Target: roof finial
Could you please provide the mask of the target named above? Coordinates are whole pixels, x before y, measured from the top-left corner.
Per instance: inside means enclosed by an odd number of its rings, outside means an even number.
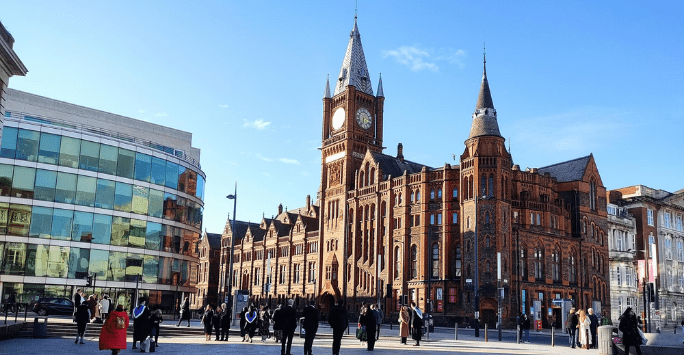
[[[355,21],[357,18],[358,2],[358,0],[356,0],[355,3]]]
[[[486,44],[487,43],[483,44],[483,76],[486,77]]]

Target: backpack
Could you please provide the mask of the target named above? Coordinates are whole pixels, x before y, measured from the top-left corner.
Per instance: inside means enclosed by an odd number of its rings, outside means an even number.
[[[125,318],[120,316],[116,316],[115,322],[114,322],[116,330],[117,329],[124,329],[125,327]]]

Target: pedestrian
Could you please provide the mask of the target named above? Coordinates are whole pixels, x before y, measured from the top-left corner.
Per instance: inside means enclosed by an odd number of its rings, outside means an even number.
[[[220,340],[223,341],[228,341],[229,332],[231,319],[231,312],[228,308],[226,303],[225,302],[222,306],[221,318],[220,323],[221,321],[221,333]]]
[[[210,304],[206,304],[205,310],[201,319],[201,323],[203,324],[204,328],[205,341],[209,341],[211,337],[212,329],[212,323],[213,313],[212,308]]]
[[[120,304],[110,313],[101,329],[99,337],[99,350],[111,350],[113,355],[119,354],[120,350],[127,348],[126,338],[126,334],[129,323],[129,319],[128,315],[124,310],[123,306]]]
[[[281,314],[282,309],[282,305],[278,304],[275,310],[274,310],[272,318],[273,320],[274,338],[276,343],[280,341],[282,341],[282,330],[283,324]]]
[[[302,313],[303,321],[303,327],[305,331],[304,355],[312,355],[312,345],[316,335],[318,329],[319,313],[317,309],[316,310],[315,305],[312,301],[312,303],[305,307]]]
[[[97,318],[98,303],[98,299],[96,294],[93,294],[89,296],[88,301],[90,312],[91,318],[90,320],[91,322]]]
[[[567,321],[568,323],[569,340],[571,348],[576,348],[576,337],[578,325],[578,319],[575,308],[573,306],[570,310]]]
[[[398,321],[399,323],[399,331],[401,339],[401,344],[406,344],[407,338],[409,334],[409,325],[410,317],[408,309],[406,306],[402,306],[400,312]]]
[[[415,302],[411,302],[411,317],[410,321],[411,327],[411,333],[412,339],[416,341],[414,346],[419,346],[422,335],[423,320],[423,316],[422,312]]]
[[[291,355],[291,348],[294,332],[297,326],[296,313],[295,309],[293,308],[294,300],[290,299],[287,302],[287,306],[283,308],[280,312],[280,316],[282,319],[282,331],[283,337],[281,343],[281,355]]]
[[[527,314],[523,314],[523,323],[522,327],[524,332],[524,343],[530,343],[530,332],[531,322],[530,318]]]
[[[85,344],[83,339],[86,329],[87,325],[90,321],[91,317],[90,309],[88,301],[83,301],[79,306],[76,311],[75,316],[77,324],[77,334],[76,338],[75,343]]]
[[[684,317],[681,322],[681,333],[683,337],[682,342],[684,346]]]
[[[253,338],[258,327],[258,314],[253,304],[249,309],[245,315],[245,319],[246,323],[245,326],[245,332],[247,336],[247,340],[251,343],[253,342]]]
[[[178,324],[176,325],[178,328],[183,320],[187,320],[187,327],[190,327],[190,320],[191,316],[190,309],[189,298],[185,296],[184,300],[181,305],[180,310],[180,314]]]
[[[590,330],[591,322],[584,311],[585,310],[579,310],[579,323],[578,321],[579,336],[578,334],[580,344],[583,349],[589,349],[591,345],[591,337]]]
[[[375,303],[371,305],[371,310],[372,310],[375,317],[376,323],[376,333],[375,331],[376,338],[375,336],[376,342],[379,338],[380,330],[380,327],[384,317],[384,315],[378,305],[377,307]]]
[[[108,295],[104,295],[102,299],[100,301],[99,307],[101,315],[101,318],[103,322],[105,321],[107,316],[109,313],[110,304],[110,300]]]
[[[364,315],[366,313],[367,307],[365,302],[362,302],[360,309],[360,312],[359,317],[357,322],[358,324],[358,328],[362,328],[361,319]],[[360,341],[362,346],[366,345],[365,343],[367,340],[367,332],[364,326],[363,331],[364,334],[360,337],[357,334],[357,337]]]
[[[212,320],[212,324],[214,329],[215,335],[215,341],[219,341],[220,339],[221,325],[221,315],[223,311],[223,309],[219,306],[217,306],[217,307],[213,314]]]
[[[523,338],[522,334],[523,330],[523,319],[524,321],[523,315],[524,314],[520,313],[519,314],[516,318],[516,323],[518,343],[522,343],[523,342]]]
[[[263,306],[259,316],[259,331],[262,337],[262,342],[265,342],[266,338],[270,338],[270,325],[271,319],[269,310],[271,309],[267,306]]]
[[[160,308],[150,313],[152,314],[149,319],[150,329],[150,339],[154,338],[155,347],[159,347],[158,341],[160,330],[160,325],[163,321],[162,312]]]
[[[366,331],[367,345],[367,351],[374,351],[374,346],[376,339],[375,335],[376,331],[376,316],[371,307],[365,307],[365,312],[361,315],[359,323],[362,327],[364,327]]]
[[[133,339],[133,344],[132,349],[137,349],[136,343],[140,341],[141,352],[144,352],[143,343],[148,337],[150,333],[149,320],[151,313],[148,307],[146,306],[144,297],[140,297],[138,300],[138,305],[133,311],[133,318],[134,316],[133,324],[134,328]]]
[[[9,311],[15,313],[17,313],[16,302],[16,292],[11,292],[8,296],[5,302],[5,311]]]
[[[636,355],[641,355],[641,351],[640,346],[642,343],[642,339],[641,335],[638,330],[638,324],[636,315],[631,307],[627,307],[627,308],[620,318],[620,320],[618,329],[623,333],[622,342],[624,346],[625,354],[629,354],[630,347],[634,346],[636,351]]]
[[[589,308],[588,311],[588,317],[590,321],[591,345],[592,344],[593,349],[598,349],[597,329],[599,324],[599,320],[597,315],[594,312],[593,308]]]
[[[248,311],[248,307],[243,307],[243,308],[239,315],[240,319],[240,324],[239,322],[240,330],[240,334],[242,337],[242,341],[243,343],[246,339],[247,334],[246,331],[246,325],[247,323],[245,317]]]
[[[341,341],[344,331],[348,326],[348,319],[346,311],[343,305],[343,300],[339,299],[336,306],[333,306],[328,317],[328,322],[331,327],[333,331],[333,335],[332,352],[333,355],[339,355],[341,343]]]
[[[75,294],[73,296],[73,304],[74,308],[73,313],[73,319],[74,323],[76,321],[75,314],[78,307],[79,307],[83,300],[81,293],[82,292],[81,289],[77,289]],[[9,300],[8,298],[8,302],[9,304]]]

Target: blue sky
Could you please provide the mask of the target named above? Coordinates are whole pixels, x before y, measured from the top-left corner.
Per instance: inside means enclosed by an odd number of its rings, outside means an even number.
[[[678,161],[683,151],[684,108],[684,2],[597,1],[470,1],[358,1],[358,23],[374,91],[382,72],[385,97],[385,153],[395,155],[397,143],[403,142],[405,158],[434,167],[450,163],[463,152],[481,80],[483,46],[486,42],[488,76],[502,134],[511,145],[514,162],[523,168],[544,166],[594,153],[605,186],[609,189],[640,184],[673,192],[683,188],[684,165]],[[204,227],[220,234],[232,205],[225,197],[238,181],[238,219],[256,221],[276,214],[279,202],[290,209],[302,206],[308,193],[314,200],[320,183],[320,156],[322,101],[326,75],[338,76],[354,19],[355,1],[67,1],[2,1],[0,19],[16,40],[14,48],[29,70],[27,77],[13,77],[9,87],[192,132],[194,145],[202,150],[201,162],[207,178]]]

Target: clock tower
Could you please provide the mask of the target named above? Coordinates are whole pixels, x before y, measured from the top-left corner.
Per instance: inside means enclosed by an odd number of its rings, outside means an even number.
[[[327,79],[323,103],[322,146],[322,167],[319,199],[321,211],[320,240],[322,246],[329,244],[344,246],[333,250],[322,249],[319,276],[325,276],[321,285],[321,294],[327,293],[338,298],[344,292],[342,285],[345,280],[342,271],[336,272],[336,263],[346,259],[343,249],[346,249],[345,239],[346,201],[347,192],[355,189],[355,178],[367,150],[375,152],[382,152],[384,93],[380,76],[376,96],[374,93],[364,54],[356,17],[339,75],[333,82],[334,91],[331,96],[331,80]]]

